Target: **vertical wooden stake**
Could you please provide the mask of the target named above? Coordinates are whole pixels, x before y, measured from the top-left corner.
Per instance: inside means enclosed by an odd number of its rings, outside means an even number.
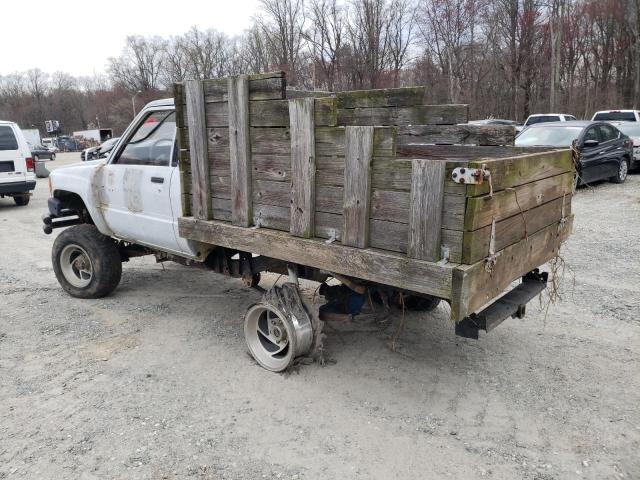
[[[250,227],[252,220],[251,165],[249,118],[249,97],[248,78],[245,74],[240,76],[228,78],[228,98],[230,155],[232,224],[239,226]]]
[[[407,255],[412,258],[435,262],[441,259],[441,234],[446,162],[438,160],[422,160],[414,159],[412,163],[412,176],[410,200],[409,233]]]
[[[211,197],[211,187],[209,175],[208,146],[203,86],[201,80],[188,80],[183,84],[186,95],[187,111],[187,124],[189,132],[189,146],[192,177],[193,214],[196,219],[208,220],[212,218]]]
[[[306,238],[314,237],[315,184],[315,173],[316,169],[315,152],[314,98],[298,98],[289,100],[289,112],[291,140],[291,209],[290,234]]]
[[[369,218],[371,198],[371,165],[373,153],[374,126],[347,126],[345,136],[345,172],[343,208],[343,219],[344,223],[342,237],[343,244],[360,248],[366,248],[369,243]]]

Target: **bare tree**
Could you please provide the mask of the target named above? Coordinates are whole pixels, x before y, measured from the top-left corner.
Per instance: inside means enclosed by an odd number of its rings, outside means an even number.
[[[109,73],[113,80],[131,92],[153,90],[157,90],[160,86],[160,79],[161,71],[164,66],[164,54],[166,41],[159,37],[153,37],[147,38],[139,36],[128,36],[126,40],[126,45],[122,55],[116,58],[109,58]]]
[[[348,27],[348,34],[353,54],[353,62],[357,76],[357,88],[376,88],[380,86],[382,79],[382,75],[388,64],[389,48],[389,29],[390,19],[389,10],[384,0],[352,0],[351,22]]]
[[[271,55],[279,68],[287,72],[289,83],[296,86],[299,82],[303,41],[303,33],[305,21],[305,12],[303,6],[303,0],[259,0],[264,14],[255,17],[255,21],[262,31]]]
[[[313,0],[309,8],[310,30],[305,36],[311,43],[313,52],[313,68],[314,68],[312,85],[315,89],[317,85],[316,64],[320,68],[326,88],[330,91],[335,90],[335,79],[340,66],[340,54],[343,47],[345,32],[346,14],[345,9],[340,6],[336,0]]]
[[[408,51],[413,41],[414,30],[416,14],[415,8],[410,0],[391,0],[389,7],[389,26],[388,30],[389,46],[389,61],[393,76],[393,86],[398,88],[400,79],[400,73],[407,63],[408,57]]]

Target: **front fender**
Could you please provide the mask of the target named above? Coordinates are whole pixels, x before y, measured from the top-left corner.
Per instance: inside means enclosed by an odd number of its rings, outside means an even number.
[[[80,197],[84,204],[95,225],[101,233],[110,236],[114,235],[104,217],[101,204],[100,193],[102,186],[102,176],[104,169],[105,161],[95,161],[93,162],[86,162],[79,164],[73,164],[56,170],[51,173],[50,178],[53,196],[57,196],[62,192],[67,192],[75,194]]]

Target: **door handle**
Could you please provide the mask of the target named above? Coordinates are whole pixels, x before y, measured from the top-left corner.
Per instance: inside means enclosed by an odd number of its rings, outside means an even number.
[[[154,183],[164,183],[164,178],[162,177],[151,177],[151,182]]]

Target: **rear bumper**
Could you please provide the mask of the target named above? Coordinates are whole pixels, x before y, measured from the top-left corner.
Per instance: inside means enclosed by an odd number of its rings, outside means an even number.
[[[516,318],[524,318],[525,312],[526,304],[538,295],[546,288],[548,277],[548,273],[545,272],[541,273],[536,269],[530,272],[522,278],[522,282],[509,292],[478,313],[473,314],[456,323],[455,332],[457,336],[475,339],[479,339],[479,329],[488,332],[492,330],[509,317]]]
[[[26,181],[0,183],[0,194],[28,193],[30,191],[34,190],[36,186],[36,180],[28,180]]]

